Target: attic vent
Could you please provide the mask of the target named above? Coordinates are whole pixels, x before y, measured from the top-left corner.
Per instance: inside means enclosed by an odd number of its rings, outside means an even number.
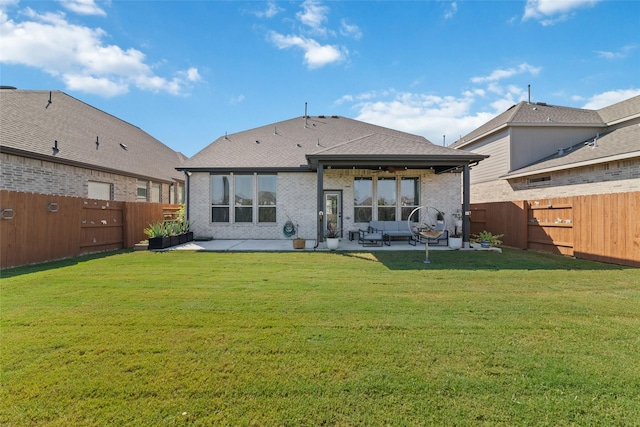
[[[336,115],[332,115],[331,117],[335,119],[338,119],[340,117]]]
[[[536,102],[536,105],[545,106],[549,105],[548,104],[544,102]]]
[[[323,115],[319,115],[318,118],[325,119],[323,118],[327,118]]]
[[[122,149],[127,150],[128,150],[128,149],[127,145],[126,145],[122,143],[119,144]]]

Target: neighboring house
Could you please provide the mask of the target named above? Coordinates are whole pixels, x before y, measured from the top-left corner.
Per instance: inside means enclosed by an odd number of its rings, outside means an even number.
[[[434,145],[422,137],[338,116],[304,116],[221,137],[188,160],[180,169],[187,173],[187,214],[196,236],[224,239],[286,239],[283,228],[289,220],[298,225],[300,237],[320,240],[328,225],[342,230],[343,236],[372,220],[405,220],[416,206],[431,206],[445,212],[447,220],[452,221],[451,215],[461,209],[463,189],[461,175],[485,156]]]
[[[185,160],[183,155],[174,151],[139,128],[59,91],[20,90],[5,86],[0,89],[0,189],[108,200],[174,203],[181,203],[184,198],[184,174],[176,170]]]
[[[518,200],[542,199],[582,195],[640,191],[640,95],[632,98],[599,110],[587,110],[536,103],[520,102],[454,143],[450,147],[491,156],[475,168],[471,177],[472,203]]]

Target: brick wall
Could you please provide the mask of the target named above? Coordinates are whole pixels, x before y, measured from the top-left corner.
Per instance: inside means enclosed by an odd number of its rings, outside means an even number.
[[[640,159],[632,159],[612,162],[534,176],[509,180],[500,180],[471,185],[471,203],[477,203],[522,200],[542,199],[597,194],[619,193],[640,191]],[[543,176],[550,176],[552,180],[530,183],[529,179]]]
[[[78,167],[1,153],[0,158],[0,189],[43,194],[62,195],[76,197],[88,197],[88,182],[92,181],[113,184],[114,201],[137,201],[137,178],[125,176]],[[169,203],[169,184],[162,184],[162,203]]]
[[[316,176],[315,172],[305,173],[279,173],[277,187],[277,222],[273,224],[211,224],[210,187],[210,174],[194,172],[190,179],[189,219],[196,238],[237,239],[285,239],[282,229],[289,218],[299,226],[299,236],[306,239],[316,239],[317,209]],[[419,177],[421,185],[420,194],[421,205],[433,206],[445,212],[447,221],[452,224],[453,219],[451,215],[461,207],[461,174],[435,175],[431,170],[409,171],[390,173],[373,173],[368,170],[324,170],[324,188],[328,190],[342,190],[343,214],[343,230],[357,229],[359,225],[353,222],[354,205],[353,178],[358,177],[376,176],[383,177]]]

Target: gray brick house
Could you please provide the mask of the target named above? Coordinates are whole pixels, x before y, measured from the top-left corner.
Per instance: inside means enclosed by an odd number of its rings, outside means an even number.
[[[452,214],[460,210],[464,197],[469,198],[468,188],[464,192],[463,183],[468,183],[469,169],[487,156],[434,145],[422,137],[338,116],[302,116],[238,133],[222,136],[188,160],[178,169],[187,172],[187,214],[196,236],[224,239],[285,239],[284,226],[289,220],[297,224],[299,237],[321,240],[327,225],[332,224],[344,233],[372,220],[405,220],[415,206],[433,206],[445,212],[450,221]],[[325,217],[320,220],[321,210]]]
[[[184,156],[174,151],[139,128],[60,91],[20,90],[7,86],[0,88],[0,189],[109,200],[173,203],[182,203],[184,195],[184,174],[176,170],[184,161]]]
[[[629,99],[598,110],[579,109],[538,103],[520,102],[454,143],[450,147],[491,156],[475,168],[471,181],[472,203],[520,200],[543,199],[572,196],[640,191],[640,95]]]

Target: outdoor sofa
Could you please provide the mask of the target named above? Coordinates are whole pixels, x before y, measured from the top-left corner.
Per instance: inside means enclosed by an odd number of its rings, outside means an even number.
[[[391,238],[407,238],[409,244],[415,245],[414,236],[408,226],[407,221],[371,221],[366,228],[359,229],[359,242],[364,246],[377,245],[382,246],[383,243],[390,247]]]

